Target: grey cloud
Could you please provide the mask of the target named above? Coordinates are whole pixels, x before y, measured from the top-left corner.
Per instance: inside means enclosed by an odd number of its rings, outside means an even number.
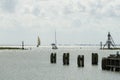
[[[65,14],[70,14],[78,12],[85,12],[86,11],[86,7],[79,2],[77,2],[76,5],[70,4],[65,6],[63,12]],[[78,8],[75,10],[74,7]]]
[[[104,9],[104,6],[102,2],[100,1],[96,1],[90,4],[90,13],[94,15],[99,14],[100,14],[100,13],[102,9],[103,7]]]
[[[73,13],[73,8],[70,6],[65,6],[63,12],[65,14],[69,14]]]
[[[108,9],[109,16],[114,17],[120,17],[120,5],[116,6],[110,6],[112,7]]]
[[[72,26],[77,28],[82,27],[82,23],[80,19],[77,19],[72,22]]]
[[[40,9],[37,7],[36,6],[33,10],[33,14],[36,16],[39,16],[40,14]]]
[[[8,12],[11,13],[15,12],[15,11],[17,4],[17,0],[0,0],[0,7],[4,12]]]
[[[86,10],[86,6],[85,6],[78,2],[78,4],[77,4],[80,11],[81,12],[85,12]]]
[[[92,3],[91,3],[89,7],[90,7],[90,10],[88,11],[90,14],[100,18],[101,17],[120,17],[120,5],[116,5],[115,3],[111,1],[111,3],[110,2],[106,3],[102,2],[100,0]],[[114,3],[114,4],[110,4],[112,3]]]
[[[98,11],[99,12],[95,11],[92,12],[93,15],[93,12],[95,12],[94,15],[102,17],[111,17],[115,18],[116,17],[120,17],[120,9],[116,6],[109,5],[106,9],[106,7],[102,7],[104,8],[104,12]],[[101,10],[102,10],[102,9],[101,8]]]

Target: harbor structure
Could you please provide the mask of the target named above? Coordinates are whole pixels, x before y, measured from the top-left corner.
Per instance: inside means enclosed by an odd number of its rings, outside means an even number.
[[[103,48],[104,50],[106,45],[107,49],[114,49],[115,47],[115,43],[110,33],[111,32],[108,32],[107,39],[106,43],[104,44]]]
[[[118,51],[117,54],[112,54],[107,57],[103,57],[102,60],[102,70],[107,70],[116,71],[120,71],[120,55]]]
[[[24,49],[24,41],[22,41],[22,49]]]
[[[100,49],[103,49],[103,46],[101,45],[103,45],[101,41],[100,44]]]

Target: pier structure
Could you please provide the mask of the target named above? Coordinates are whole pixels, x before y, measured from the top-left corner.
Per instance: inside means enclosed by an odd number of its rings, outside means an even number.
[[[109,49],[115,48],[115,43],[109,31],[107,36],[108,38],[106,42],[103,47],[104,50],[105,48],[106,45],[108,50]]]
[[[22,49],[24,49],[24,41],[22,41]]]
[[[103,49],[102,44],[102,42],[100,42],[100,49]]]
[[[102,70],[107,70],[116,71],[120,71],[120,54],[116,53],[118,54],[114,54],[110,55],[107,57],[102,58]]]

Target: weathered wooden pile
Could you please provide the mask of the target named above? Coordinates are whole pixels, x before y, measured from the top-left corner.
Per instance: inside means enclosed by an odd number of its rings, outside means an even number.
[[[116,71],[120,71],[120,54],[116,53],[118,54],[114,54],[110,55],[107,57],[102,58],[102,70],[107,70]]]
[[[66,64],[68,66],[70,63],[70,53],[63,53],[63,63],[64,67]],[[77,66],[80,67],[84,67],[84,55],[78,55],[77,58]],[[98,54],[96,53],[92,53],[91,58],[92,56],[92,65],[98,65]],[[55,53],[51,53],[50,58],[50,63],[55,64],[57,59],[57,54]]]
[[[101,64],[102,70],[116,71],[120,71],[120,55],[118,51],[117,54],[112,54],[107,57],[103,57],[102,60]],[[65,66],[69,66],[70,62],[70,53],[63,53],[63,65]],[[78,55],[76,61],[77,59],[77,66],[80,67],[84,67],[84,55]],[[98,65],[98,53],[92,53],[91,56],[91,64],[94,65]],[[57,56],[57,54],[55,53],[51,53],[50,58],[50,63],[55,64],[56,64]]]

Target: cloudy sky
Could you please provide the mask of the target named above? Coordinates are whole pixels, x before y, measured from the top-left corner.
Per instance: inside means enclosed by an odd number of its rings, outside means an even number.
[[[105,42],[107,38],[106,36],[108,32],[111,32],[113,38],[118,45],[120,42],[120,1],[118,0],[0,0],[0,45],[5,45],[7,44],[12,45],[16,45],[21,44],[21,41],[25,41],[26,44],[31,45],[36,45],[37,40],[37,36],[40,36],[42,45],[50,45],[53,41],[54,43],[54,32],[56,28],[57,34],[57,40],[58,44],[65,44],[63,43],[72,44],[90,43],[94,44],[98,43],[101,41]]]

